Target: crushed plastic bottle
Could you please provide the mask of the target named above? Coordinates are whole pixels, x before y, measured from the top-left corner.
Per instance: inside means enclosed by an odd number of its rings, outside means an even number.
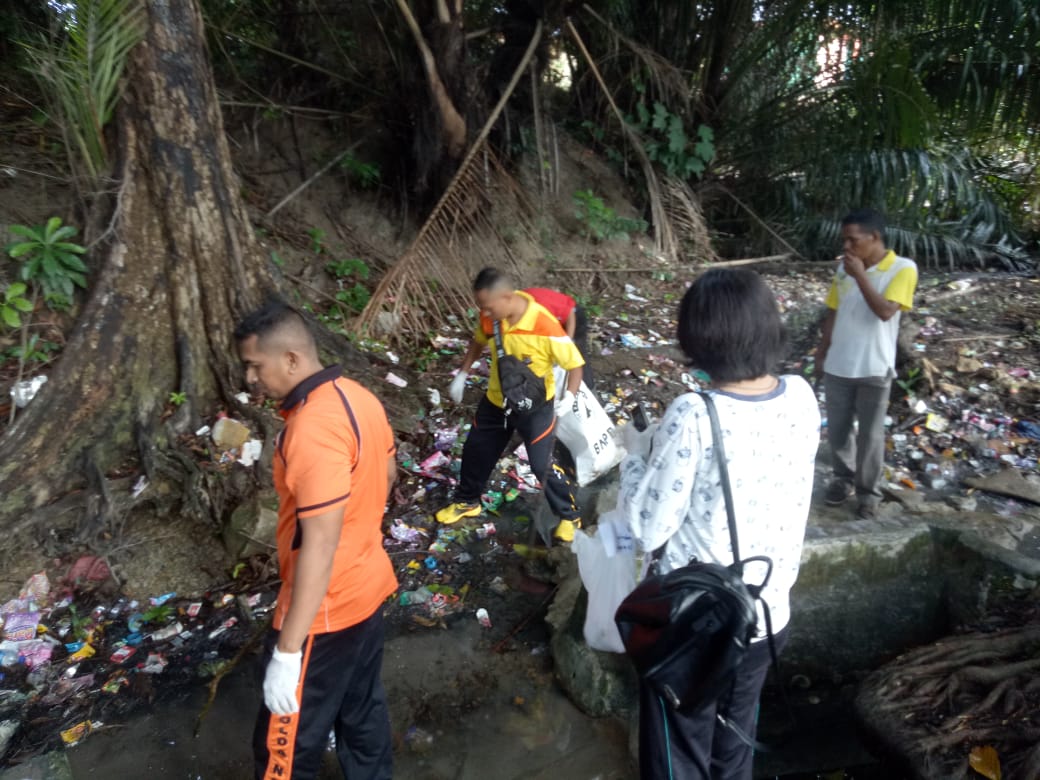
[[[48,377],[44,375],[39,375],[28,380],[19,381],[12,386],[10,390],[10,394],[16,407],[23,408],[36,396],[43,385],[48,381]]]

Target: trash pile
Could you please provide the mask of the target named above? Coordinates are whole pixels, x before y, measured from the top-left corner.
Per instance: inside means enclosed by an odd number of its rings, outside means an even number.
[[[3,639],[0,643],[0,758],[17,760],[62,745],[73,746],[110,720],[116,720],[166,690],[217,674],[274,607],[275,591],[265,585],[246,586],[245,577],[228,588],[191,601],[168,592],[140,602],[119,595],[105,560],[86,554],[75,561],[54,585],[45,571],[32,575],[15,598],[0,606]]]

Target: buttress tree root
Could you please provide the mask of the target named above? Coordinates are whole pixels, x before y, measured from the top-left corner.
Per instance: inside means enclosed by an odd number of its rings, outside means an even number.
[[[856,703],[858,716],[888,756],[898,759],[917,778],[967,779],[979,777],[969,768],[968,757],[973,747],[992,745],[998,752],[1005,777],[1027,780],[1040,780],[1040,624],[1034,623],[996,632],[980,632],[953,636],[903,655],[870,676],[863,682]]]
[[[112,475],[141,468],[157,487],[141,499],[188,499],[197,514],[212,514],[220,508],[204,502],[213,495],[193,464],[173,447],[177,435],[194,429],[221,406],[250,414],[233,400],[242,383],[231,332],[236,320],[276,289],[242,204],[230,159],[196,0],[149,0],[145,5],[145,37],[131,53],[125,76],[125,92],[113,130],[117,152],[110,189],[117,193],[90,209],[100,216],[87,232],[102,237],[91,257],[91,290],[61,358],[44,389],[0,439],[0,517],[9,549],[27,532],[46,532],[59,516],[47,507],[71,492],[90,511],[60,513],[61,522],[79,524],[79,541],[88,544],[115,530],[129,508],[125,489],[111,490]],[[163,419],[164,406],[174,390],[187,399],[169,419]]]

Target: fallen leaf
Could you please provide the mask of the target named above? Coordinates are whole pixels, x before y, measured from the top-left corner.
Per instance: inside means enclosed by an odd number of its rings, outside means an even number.
[[[999,758],[996,750],[991,746],[976,746],[971,751],[969,755],[969,765],[974,771],[990,780],[1001,780],[1002,775]]]

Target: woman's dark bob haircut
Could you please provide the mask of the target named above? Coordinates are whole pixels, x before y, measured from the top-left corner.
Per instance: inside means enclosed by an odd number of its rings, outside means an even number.
[[[696,279],[683,298],[679,308],[677,333],[680,346],[692,366],[707,372],[715,384],[750,380],[770,374],[782,356],[785,345],[785,332],[773,293],[763,280],[753,271],[741,269],[712,269]]]

